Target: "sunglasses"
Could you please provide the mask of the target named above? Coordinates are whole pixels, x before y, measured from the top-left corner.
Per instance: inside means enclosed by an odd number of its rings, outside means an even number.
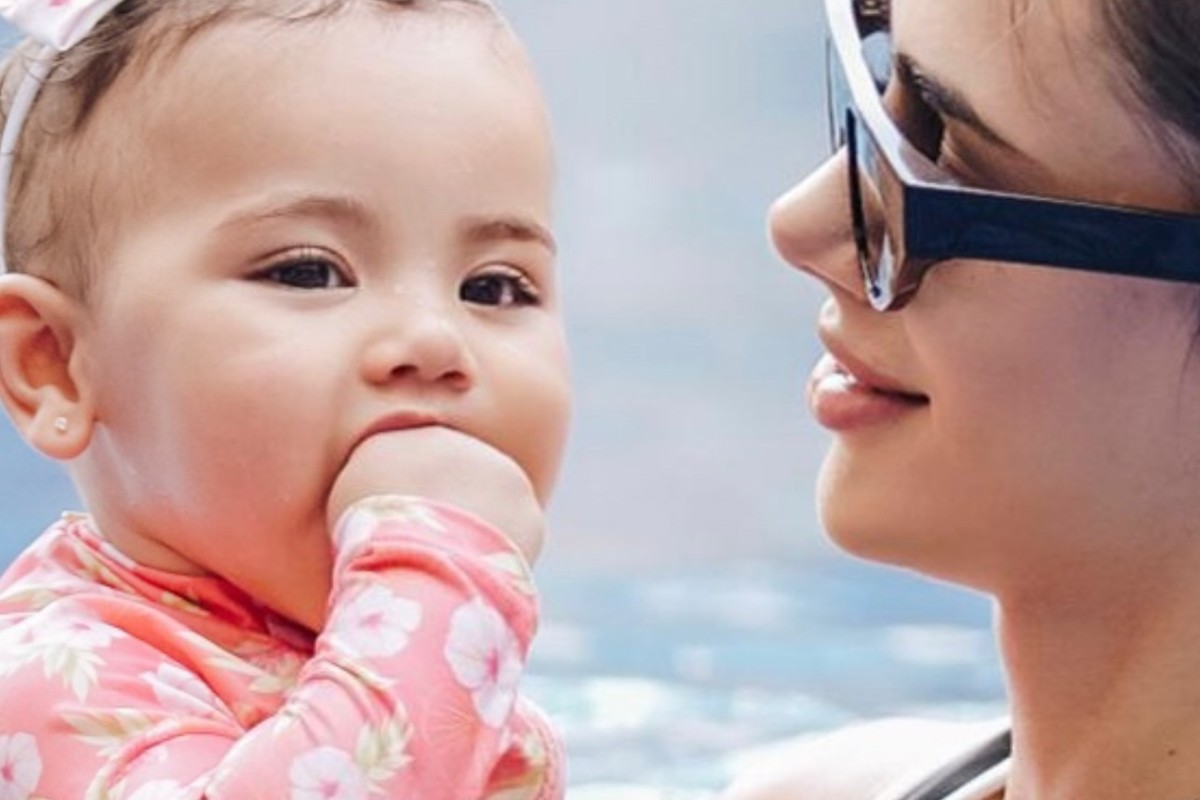
[[[935,158],[908,139],[885,108],[882,93],[895,70],[891,48],[889,0],[825,0],[828,23],[827,82],[830,131],[834,151],[847,150],[850,209],[858,259],[867,298],[878,311],[899,310],[914,296],[925,273],[935,264],[956,259],[984,260],[1194,283],[1200,283],[1200,216],[992,191],[966,186],[938,166]]]

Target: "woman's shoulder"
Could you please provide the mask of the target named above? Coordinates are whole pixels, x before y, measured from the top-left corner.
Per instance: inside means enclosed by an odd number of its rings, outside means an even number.
[[[736,769],[737,777],[719,800],[863,800],[877,796],[889,787],[910,778],[915,782],[922,776],[991,739],[1006,726],[1003,720],[967,723],[901,718],[895,718],[856,724],[828,733],[786,741],[745,757]]]

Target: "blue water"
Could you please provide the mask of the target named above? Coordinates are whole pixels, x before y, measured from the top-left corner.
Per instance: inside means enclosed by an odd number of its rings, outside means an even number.
[[[754,749],[783,738],[821,731],[868,717],[903,713],[973,720],[1001,713],[1002,690],[987,605],[973,595],[885,570],[834,559],[819,563],[755,563],[635,576],[553,575],[542,577],[547,619],[535,650],[527,690],[555,717],[569,745],[574,800],[641,800],[703,797],[724,785]]]

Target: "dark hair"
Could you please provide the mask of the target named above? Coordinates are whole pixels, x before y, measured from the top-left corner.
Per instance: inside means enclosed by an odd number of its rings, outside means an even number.
[[[130,160],[112,152],[100,158],[85,149],[92,137],[97,108],[121,76],[133,70],[145,70],[159,59],[176,54],[196,35],[225,22],[259,20],[287,24],[329,18],[363,2],[380,7],[428,10],[454,5],[496,13],[488,0],[124,0],[80,43],[58,57],[22,128],[7,192],[8,223],[3,235],[7,267],[12,272],[36,272],[81,298],[87,294],[97,262],[105,258],[105,237],[116,226],[111,192],[125,180],[120,171]],[[40,45],[28,40],[18,45],[0,67],[0,118],[6,119],[16,91]]]
[[[1101,17],[1108,36],[1115,45],[1127,68],[1123,77],[1128,87],[1152,117],[1150,128],[1155,137],[1182,168],[1195,204],[1200,209],[1200,45],[1200,3],[1195,0],[1101,0]]]

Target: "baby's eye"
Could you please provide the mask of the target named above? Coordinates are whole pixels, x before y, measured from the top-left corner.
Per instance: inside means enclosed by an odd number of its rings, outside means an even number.
[[[524,306],[539,305],[540,295],[536,287],[525,275],[509,268],[495,268],[469,277],[460,285],[459,298],[465,302],[479,305],[494,306]]]
[[[315,255],[305,255],[266,268],[255,274],[254,279],[296,289],[309,290],[346,288],[353,284],[340,267],[327,258]]]

